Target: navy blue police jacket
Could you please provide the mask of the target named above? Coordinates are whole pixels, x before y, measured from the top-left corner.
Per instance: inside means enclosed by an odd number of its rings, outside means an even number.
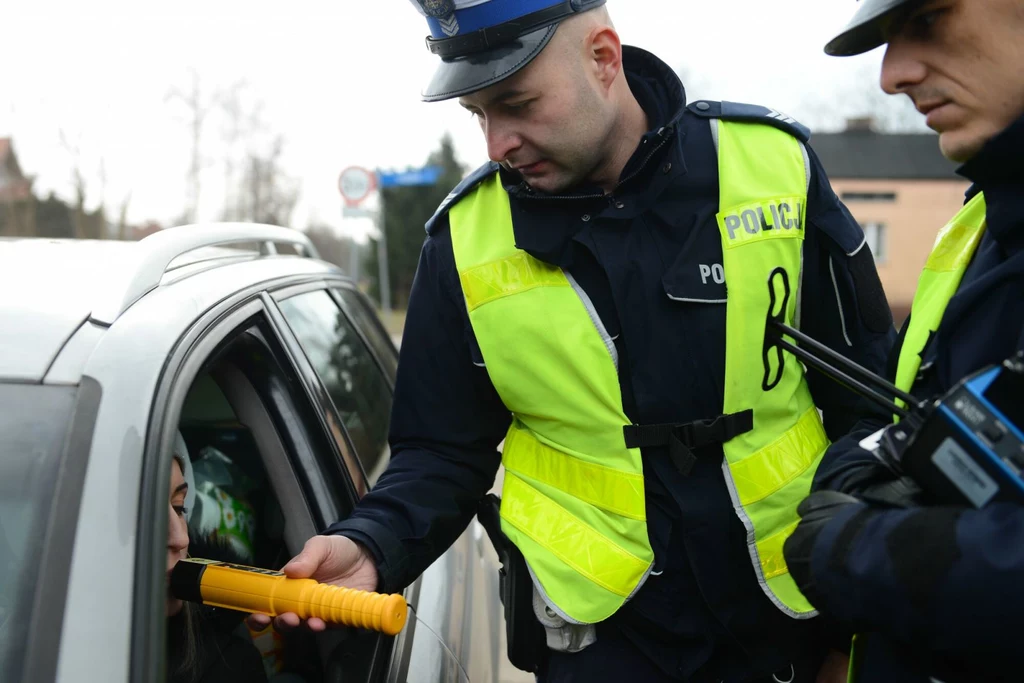
[[[617,346],[625,414],[636,424],[686,422],[716,417],[722,413],[725,358],[725,283],[714,276],[723,260],[718,213],[717,159],[707,115],[721,114],[781,127],[806,140],[807,130],[762,107],[720,103],[686,107],[683,86],[668,66],[646,51],[627,46],[623,61],[628,81],[651,124],[612,194],[591,187],[558,197],[536,193],[514,176],[500,170],[511,199],[516,247],[573,275],[589,296]],[[368,547],[377,564],[383,590],[396,590],[411,582],[465,530],[482,496],[491,488],[501,459],[496,450],[512,419],[490,381],[470,324],[455,266],[447,217],[443,209],[430,222],[411,293],[392,412],[389,467],[351,516],[327,531],[346,535]],[[650,538],[656,557],[654,573],[631,601],[598,630],[613,629],[670,678],[700,681],[736,680],[780,669],[818,637],[815,621],[786,618],[769,600],[757,582],[746,544],[746,531],[735,513],[721,472],[722,448],[704,448],[687,477],[672,466],[666,448],[642,449]],[[881,371],[896,333],[862,230],[835,195],[817,158],[810,153],[801,322],[805,331],[867,367]],[[810,386],[829,435],[843,435],[871,408],[828,380],[810,376]],[[449,199],[453,199],[496,169],[494,164],[472,175]]]
[[[855,505],[827,525],[813,546],[812,575],[827,603],[818,607],[865,632],[880,632],[864,639],[860,679],[874,683],[928,681],[932,675],[950,683],[956,680],[1022,680],[1019,657],[1020,615],[1024,613],[1024,507],[997,503],[980,510],[943,507],[881,512],[870,516],[854,538],[840,539],[840,529],[865,506]],[[983,190],[987,206],[987,229],[955,295],[951,299],[939,327],[922,354],[922,371],[910,391],[918,398],[931,398],[945,393],[966,376],[1005,359],[1024,348],[1024,116],[991,141],[957,172],[973,182],[966,199]],[[874,455],[857,446],[858,440],[885,423],[866,421],[849,437],[835,443],[817,474],[815,488],[858,493],[852,483],[863,467],[876,467]],[[893,377],[899,346],[895,348],[888,369]]]

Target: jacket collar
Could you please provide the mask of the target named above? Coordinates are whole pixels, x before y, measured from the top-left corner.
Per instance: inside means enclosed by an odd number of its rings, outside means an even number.
[[[987,210],[987,231],[1006,252],[1024,251],[1024,115],[990,141],[970,160],[959,168],[957,172],[974,183],[968,191],[968,199],[980,191],[985,193]]]
[[[656,200],[675,178],[687,172],[683,161],[679,121],[685,111],[685,92],[679,79],[666,64],[653,55],[639,48],[623,46],[624,69],[630,88],[647,115],[650,129],[638,142],[637,148],[625,167],[614,195],[627,199],[630,207],[615,214],[626,221],[640,211],[652,207]],[[534,191],[515,174],[501,169],[502,182],[510,196],[516,246],[542,261],[564,268],[572,267],[573,238],[589,224],[580,217],[601,211],[610,200],[600,187],[584,187],[559,195],[552,195]],[[672,173],[668,174],[659,171],[666,155],[670,155]]]

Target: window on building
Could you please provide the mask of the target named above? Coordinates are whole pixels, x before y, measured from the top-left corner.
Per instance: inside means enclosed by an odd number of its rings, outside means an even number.
[[[843,202],[894,202],[896,199],[896,194],[892,192],[843,192],[841,196]]]
[[[867,245],[870,249],[875,261],[880,264],[886,262],[888,257],[886,245],[886,224],[879,222],[867,222],[861,224],[865,237]]]

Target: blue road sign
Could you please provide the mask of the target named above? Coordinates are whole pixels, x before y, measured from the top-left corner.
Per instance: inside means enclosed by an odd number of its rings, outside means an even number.
[[[378,179],[378,187],[383,188],[401,186],[432,185],[436,183],[444,170],[439,166],[428,166],[422,168],[396,172],[377,171]]]

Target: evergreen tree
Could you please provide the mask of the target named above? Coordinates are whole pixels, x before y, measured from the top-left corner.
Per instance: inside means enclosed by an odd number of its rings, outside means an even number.
[[[381,190],[381,200],[384,213],[384,227],[387,244],[389,277],[392,302],[394,308],[406,308],[422,245],[425,239],[424,225],[447,195],[462,180],[464,169],[456,158],[452,138],[447,134],[441,139],[439,148],[428,157],[427,164],[440,166],[443,170],[436,184],[428,186],[415,186],[386,188]],[[367,249],[366,272],[370,280],[370,296],[379,303],[377,240],[371,240],[370,245]]]

